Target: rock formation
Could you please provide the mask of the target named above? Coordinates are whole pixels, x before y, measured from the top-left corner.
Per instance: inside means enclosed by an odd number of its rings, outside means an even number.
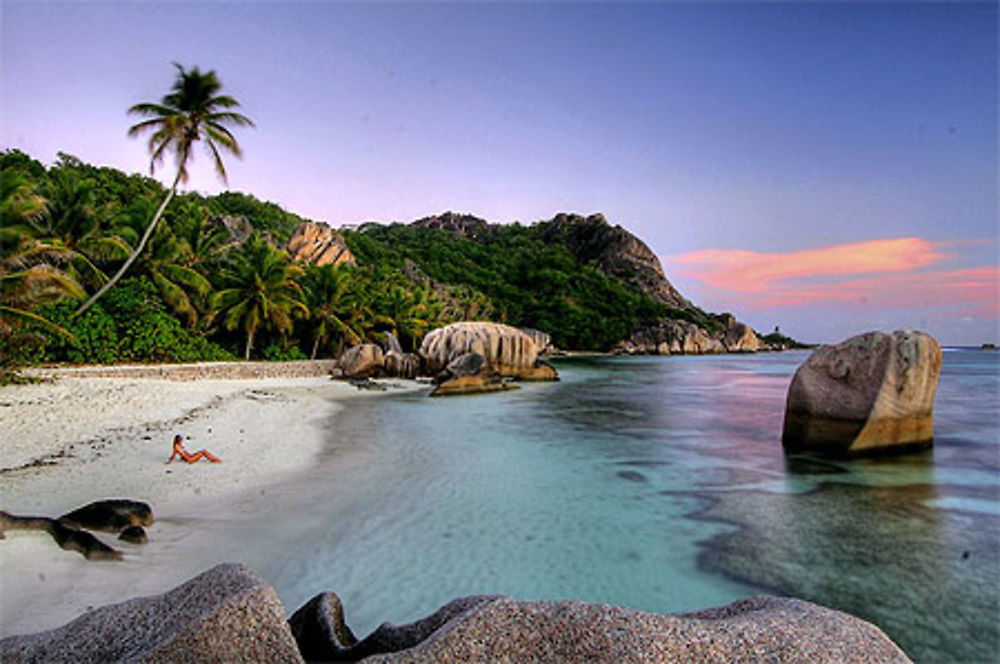
[[[391,350],[384,355],[383,370],[386,375],[390,377],[409,379],[414,379],[419,375],[421,367],[421,358],[416,354],[399,352]]]
[[[432,374],[440,372],[453,360],[468,353],[475,353],[481,355],[490,369],[502,376],[517,378],[535,375],[538,364],[538,349],[531,337],[519,329],[498,323],[478,322],[459,322],[434,330],[425,336],[419,351],[424,363],[425,370]]]
[[[754,662],[866,663],[903,663],[911,661],[879,628],[854,617],[799,600],[758,596],[714,609],[686,614],[662,615],[609,606],[569,602],[524,601],[502,598],[481,602],[444,624],[433,636],[404,650],[370,657],[369,663],[526,661],[611,663],[628,662],[683,662],[687,663]]]
[[[89,560],[119,560],[123,557],[120,552],[102,542],[84,529],[121,533],[119,539],[134,543],[145,543],[148,539],[142,527],[152,525],[154,518],[149,504],[125,499],[109,499],[96,501],[55,519],[35,516],[20,516],[0,511],[0,540],[6,530],[37,530],[47,532],[61,548],[80,553]]]
[[[237,662],[303,662],[285,618],[285,610],[274,589],[242,565],[222,564],[162,595],[139,598],[89,611],[63,627],[33,635],[11,637],[0,641],[0,661],[35,662]]]
[[[872,332],[853,337],[839,344],[819,348],[798,368],[789,387],[784,421],[783,444],[786,452],[815,451],[841,456],[931,445],[933,440],[932,408],[942,357],[940,346],[934,338],[922,332],[897,330],[891,334]]]
[[[726,352],[726,348],[720,340],[713,337],[701,327],[688,321],[670,319],[642,329],[635,333],[619,347],[618,351],[627,354],[658,354],[662,355],[679,354],[701,354]]]
[[[305,222],[299,225],[285,247],[290,257],[294,260],[303,261],[322,266],[328,264],[355,264],[355,259],[341,235],[325,224],[313,222]]]
[[[520,328],[522,332],[528,335],[535,344],[539,355],[548,355],[558,351],[552,344],[550,335],[543,331],[532,328]]]
[[[518,387],[493,370],[480,353],[466,353],[453,359],[434,379],[435,388],[429,396],[442,396],[472,394],[501,391]]]
[[[448,211],[442,214],[423,218],[413,222],[411,226],[444,230],[463,237],[478,239],[492,232],[493,225],[483,219],[467,214],[460,214]]]
[[[749,326],[736,320],[732,314],[726,313],[714,316],[716,320],[723,325],[723,331],[720,340],[727,352],[755,352],[765,348],[765,344]]]
[[[131,526],[121,531],[119,535],[118,539],[125,542],[133,544],[144,544],[148,543],[148,537],[146,532],[142,526]]]
[[[142,502],[124,499],[107,499],[93,502],[61,516],[59,520],[77,528],[114,532],[119,532],[132,526],[149,526],[153,524],[154,518],[150,506]]]
[[[543,224],[542,237],[544,241],[564,243],[584,264],[593,261],[597,269],[635,287],[653,300],[677,309],[689,309],[694,306],[681,295],[666,277],[659,259],[645,243],[619,225],[611,226],[600,213],[584,217],[573,214],[559,214],[550,221]]]
[[[701,612],[667,615],[578,602],[520,601],[505,597],[479,596],[456,599],[424,619],[400,627],[385,623],[359,642],[345,623],[341,602],[334,593],[324,593],[309,601],[286,622],[285,611],[273,588],[242,565],[222,564],[164,594],[95,609],[57,630],[0,640],[0,660],[25,662],[96,661],[283,661],[449,662],[526,661],[563,662],[721,662],[746,661],[837,663],[906,663],[910,660],[879,628],[858,618],[797,599],[756,597]]]
[[[384,355],[382,349],[374,344],[362,344],[349,348],[343,352],[338,361],[338,365],[346,378],[365,378],[375,376],[381,373],[384,365]]]

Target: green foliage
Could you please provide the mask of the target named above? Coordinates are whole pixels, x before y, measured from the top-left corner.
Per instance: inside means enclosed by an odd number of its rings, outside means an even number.
[[[555,344],[563,348],[606,350],[625,337],[638,326],[664,316],[667,310],[620,282],[579,261],[564,245],[543,243],[535,228],[516,225],[497,228],[482,239],[474,240],[441,230],[393,224],[389,226],[368,225],[358,232],[344,232],[345,241],[361,263],[388,269],[401,269],[408,258],[434,280],[448,284],[467,286],[469,293],[482,295],[496,311],[496,318],[513,325],[538,328],[550,333]]]
[[[563,243],[541,237],[545,224],[500,226],[481,231],[475,239],[438,229],[399,224],[368,224],[342,233],[358,265],[317,267],[295,264],[278,248],[305,219],[245,193],[229,192],[210,197],[188,192],[174,197],[133,268],[135,276],[112,288],[93,310],[73,319],[73,305],[59,298],[82,299],[115,270],[138,241],[167,190],[150,178],[86,164],[66,153],[49,169],[20,151],[0,152],[4,193],[0,206],[0,277],[4,277],[0,306],[17,309],[23,317],[6,337],[0,324],[0,360],[15,355],[28,362],[55,361],[96,363],[219,360],[249,353],[276,360],[337,356],[346,347],[364,340],[383,342],[392,332],[406,350],[415,350],[430,329],[459,320],[491,320],[548,331],[557,347],[605,351],[642,326],[667,318],[691,321],[712,332],[722,332],[723,324],[699,308],[674,309],[650,300],[635,288],[578,259]],[[240,244],[217,222],[222,215],[245,217],[254,229],[253,238]],[[764,341],[802,347],[792,339],[771,334]],[[48,328],[37,316],[51,318]]]
[[[766,335],[757,334],[763,341],[771,346],[788,349],[806,349],[814,347],[808,344],[805,344],[785,335],[780,333],[777,329],[773,332]]]
[[[45,344],[27,359],[31,361],[60,362],[95,364],[214,361],[234,359],[233,355],[204,338],[184,329],[180,322],[169,313],[155,285],[146,277],[126,278],[100,302],[81,316],[73,317],[74,303],[61,303],[41,310],[49,320],[64,327],[72,334],[72,339],[49,334]]]
[[[284,342],[276,340],[266,347],[261,353],[263,358],[268,361],[287,361],[304,360],[309,359],[301,349],[293,342]]]
[[[259,231],[267,231],[280,242],[286,242],[294,232],[299,225],[307,220],[297,215],[287,212],[272,202],[260,201],[251,195],[238,192],[222,192],[216,196],[206,200],[207,207],[215,214],[243,217],[251,221],[254,228]]]

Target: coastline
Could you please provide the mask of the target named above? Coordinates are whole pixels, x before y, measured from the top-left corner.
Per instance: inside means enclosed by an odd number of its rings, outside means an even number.
[[[93,607],[164,591],[223,560],[246,560],[241,551],[260,550],[261,525],[271,513],[276,518],[302,495],[289,495],[290,480],[313,466],[321,453],[335,452],[338,465],[361,471],[365,452],[332,434],[337,416],[354,399],[377,396],[326,377],[206,379],[162,378],[80,377],[82,370],[56,370],[57,381],[0,388],[0,431],[4,431],[0,455],[0,508],[19,515],[57,516],[96,499],[129,498],[150,503],[156,518],[146,545],[129,545],[103,533],[97,536],[125,554],[121,562],[95,562],[59,548],[45,532],[12,530],[0,544],[0,637],[58,627]],[[223,463],[165,464],[174,432],[186,435],[191,452],[205,447],[223,459]],[[425,387],[412,381],[390,381],[400,389],[415,390]],[[143,371],[160,371],[161,367],[144,367]]]

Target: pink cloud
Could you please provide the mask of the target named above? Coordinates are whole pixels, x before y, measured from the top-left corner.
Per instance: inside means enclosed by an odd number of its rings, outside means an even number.
[[[919,238],[901,238],[856,243],[784,253],[765,253],[737,250],[706,250],[693,252],[668,259],[682,275],[708,285],[718,298],[739,308],[773,308],[833,304],[843,308],[916,309],[938,309],[957,316],[991,319],[1000,317],[1000,267],[993,265],[961,269],[926,269],[947,257],[935,243]]]
[[[671,264],[680,266],[683,274],[718,288],[740,293],[753,293],[771,290],[777,282],[807,277],[838,276],[909,271],[935,263],[945,257],[931,242],[921,238],[910,237],[862,242],[781,253],[765,253],[743,250],[721,250],[713,249],[690,252],[670,259]]]

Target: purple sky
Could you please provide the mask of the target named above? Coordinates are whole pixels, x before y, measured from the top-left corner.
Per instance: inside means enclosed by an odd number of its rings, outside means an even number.
[[[173,80],[172,61],[213,69],[259,127],[239,134],[246,158],[229,162],[230,186],[331,224],[413,219],[451,209],[497,221],[537,221],[563,211],[602,213],[639,235],[662,257],[669,276],[684,293],[708,310],[730,310],[762,331],[781,330],[808,341],[833,341],[871,329],[922,328],[953,345],[998,341],[997,3],[478,4],[190,3],[159,4],[21,3],[2,3],[0,146],[19,148],[48,164],[59,150],[129,171],[147,170],[145,142],[126,138],[129,105],[161,98]],[[222,189],[202,157],[192,171],[191,187],[207,193]]]

